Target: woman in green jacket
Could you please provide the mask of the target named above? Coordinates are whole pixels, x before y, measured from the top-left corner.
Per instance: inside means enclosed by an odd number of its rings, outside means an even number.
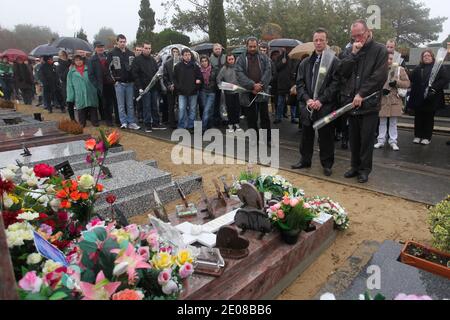
[[[89,113],[91,122],[93,126],[98,127],[98,115],[97,111],[98,107],[98,98],[96,89],[89,79],[88,72],[88,68],[83,57],[77,54],[74,58],[74,64],[69,71],[67,78],[67,99],[68,107],[70,108],[74,107],[78,112],[78,118],[81,125],[85,128],[88,114]]]

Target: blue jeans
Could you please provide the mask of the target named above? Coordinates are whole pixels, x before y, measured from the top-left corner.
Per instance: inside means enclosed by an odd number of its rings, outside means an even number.
[[[203,117],[202,122],[203,130],[206,130],[210,128],[210,123],[212,120],[214,114],[214,110],[216,94],[215,92],[209,93],[206,92],[202,90],[200,93],[200,100],[203,107]]]
[[[276,120],[280,120],[283,118],[284,110],[286,106],[286,99],[287,99],[286,95],[279,95],[278,97],[276,115]],[[294,120],[296,117],[296,106],[294,105],[292,106],[291,107],[291,120]]]
[[[183,129],[194,129],[194,123],[196,119],[197,95],[189,96],[185,96],[179,95],[179,119],[178,128]]]
[[[136,123],[136,120],[134,114],[134,106],[133,102],[134,96],[134,87],[133,83],[121,83],[117,82],[115,86],[120,121],[122,125],[126,125]]]
[[[144,124],[148,126],[152,124],[153,125],[159,125],[160,123],[159,113],[158,108],[158,94],[156,90],[150,90],[149,92],[144,95],[142,99],[143,105],[143,110]]]

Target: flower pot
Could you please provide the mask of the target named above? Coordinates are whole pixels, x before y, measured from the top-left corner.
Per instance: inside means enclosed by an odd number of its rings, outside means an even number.
[[[301,232],[300,230],[282,230],[281,232],[281,236],[283,240],[286,244],[293,245],[295,245],[298,241],[299,236]]]
[[[448,254],[412,241],[410,241],[405,244],[400,256],[401,262],[409,265],[429,272],[438,275],[445,277],[450,279],[450,268],[439,263],[432,261],[426,259],[426,257],[419,257],[411,253],[411,249],[415,248],[421,251],[425,250],[426,255],[434,255],[438,257],[443,260],[450,261],[450,254]]]

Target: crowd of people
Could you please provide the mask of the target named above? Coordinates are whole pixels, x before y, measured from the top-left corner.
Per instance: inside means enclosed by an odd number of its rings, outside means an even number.
[[[372,169],[373,149],[385,147],[386,141],[394,151],[399,151],[397,124],[406,107],[415,111],[414,143],[425,145],[431,144],[436,110],[444,105],[444,89],[448,86],[449,78],[445,68],[441,68],[430,88],[429,82],[435,61],[433,50],[424,50],[420,64],[411,72],[394,62],[396,43],[392,39],[385,45],[376,42],[371,31],[364,20],[358,20],[351,26],[351,42],[343,51],[335,46],[329,68],[322,75],[321,61],[329,50],[327,30],[320,28],[313,33],[314,52],[298,60],[291,59],[289,54],[292,49],[272,50],[264,43],[253,37],[246,39],[246,49],[239,57],[225,52],[221,44],[214,45],[212,54],[199,56],[187,48],[180,50],[174,46],[168,59],[156,59],[150,43],[144,43],[133,50],[128,49],[126,36],[118,34],[116,47],[107,53],[102,42],[94,42],[95,52],[89,59],[81,55],[68,56],[67,52],[61,50],[57,64],[49,57],[42,57],[34,65],[23,59],[18,59],[12,64],[5,58],[0,65],[0,83],[6,99],[11,99],[14,93],[20,94],[25,104],[31,104],[35,95],[49,112],[53,112],[53,106],[59,106],[62,113],[68,111],[71,118],[85,127],[88,119],[95,127],[103,120],[107,126],[118,126],[122,129],[141,130],[141,126],[147,131],[181,128],[193,131],[195,120],[202,120],[203,131],[225,125],[229,133],[242,131],[241,121],[246,118],[248,129],[267,129],[267,137],[262,138],[265,144],[271,144],[272,112],[274,125],[281,126],[286,118],[301,129],[300,150],[301,159],[292,169],[311,168],[315,138],[313,123],[348,103],[353,105],[353,110],[332,123],[318,130],[321,163],[326,176],[332,175],[336,141],[340,141],[343,149],[351,148],[351,168],[345,175],[346,179],[356,177],[361,184],[367,182]],[[247,92],[221,91],[218,87],[222,81],[243,87]],[[317,77],[324,77],[320,87],[316,88]],[[222,104],[226,105],[227,120],[223,118]],[[403,93],[410,89],[409,100]]]

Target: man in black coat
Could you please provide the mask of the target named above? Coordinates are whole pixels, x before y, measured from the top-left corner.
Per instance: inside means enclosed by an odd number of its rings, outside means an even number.
[[[51,113],[53,112],[53,102],[55,99],[60,106],[62,112],[65,112],[64,102],[61,94],[58,90],[58,84],[59,80],[54,63],[53,58],[49,56],[44,57],[44,62],[39,71],[41,80],[43,85],[44,97],[44,104],[46,109]]]
[[[351,157],[351,168],[345,175],[346,178],[358,177],[358,182],[365,183],[368,181],[368,177],[372,170],[374,142],[374,137],[378,126],[379,112],[381,109],[381,92],[388,76],[388,52],[385,46],[374,41],[370,30],[364,20],[357,20],[352,26],[351,32],[353,41],[352,50],[341,60],[341,71],[343,83],[341,94],[341,101],[343,105],[353,103],[354,109],[350,111],[349,122]],[[375,96],[365,101],[364,98],[378,92]]]
[[[151,44],[147,43],[143,43],[143,52],[134,61],[132,69],[133,78],[135,79],[135,87],[141,95],[147,87],[158,72],[158,65],[155,59],[151,55]],[[145,128],[146,132],[152,132],[153,129],[158,130],[163,130],[167,128],[161,127],[158,106],[156,84],[153,88],[144,95],[142,99],[143,103],[143,112]]]
[[[103,43],[99,41],[94,42],[95,53],[89,61],[89,78],[97,89],[100,105],[100,113],[102,120],[105,120],[107,125],[111,127],[113,124],[113,111],[115,115],[115,124],[120,126],[120,122],[115,94],[114,80],[108,67],[107,57],[105,53],[105,47]]]
[[[168,58],[164,64],[163,69],[163,77],[164,85],[166,86],[167,90],[168,117],[168,124],[172,129],[176,129],[175,108],[177,94],[175,90],[174,79],[174,72],[176,64],[180,61],[180,52],[178,48],[174,47],[171,51],[171,57]]]
[[[14,76],[17,90],[20,90],[23,100],[26,105],[31,105],[32,101],[33,93],[32,88],[34,83],[33,79],[33,75],[28,67],[24,62],[23,57],[18,57],[14,66]]]
[[[291,168],[295,169],[311,168],[313,152],[315,137],[315,131],[312,126],[314,122],[327,115],[336,109],[336,99],[339,87],[339,61],[332,52],[326,51],[328,42],[328,35],[326,29],[318,29],[314,34],[313,39],[315,51],[311,56],[303,60],[300,65],[297,77],[297,91],[300,103],[300,116],[303,128],[300,149],[301,158],[300,162]],[[325,176],[331,176],[334,163],[334,125],[330,124],[319,130],[320,159],[323,168]],[[321,60],[325,54],[331,55],[331,62],[329,66],[321,65]],[[319,75],[323,81],[318,90],[317,97],[314,97],[316,82]]]

